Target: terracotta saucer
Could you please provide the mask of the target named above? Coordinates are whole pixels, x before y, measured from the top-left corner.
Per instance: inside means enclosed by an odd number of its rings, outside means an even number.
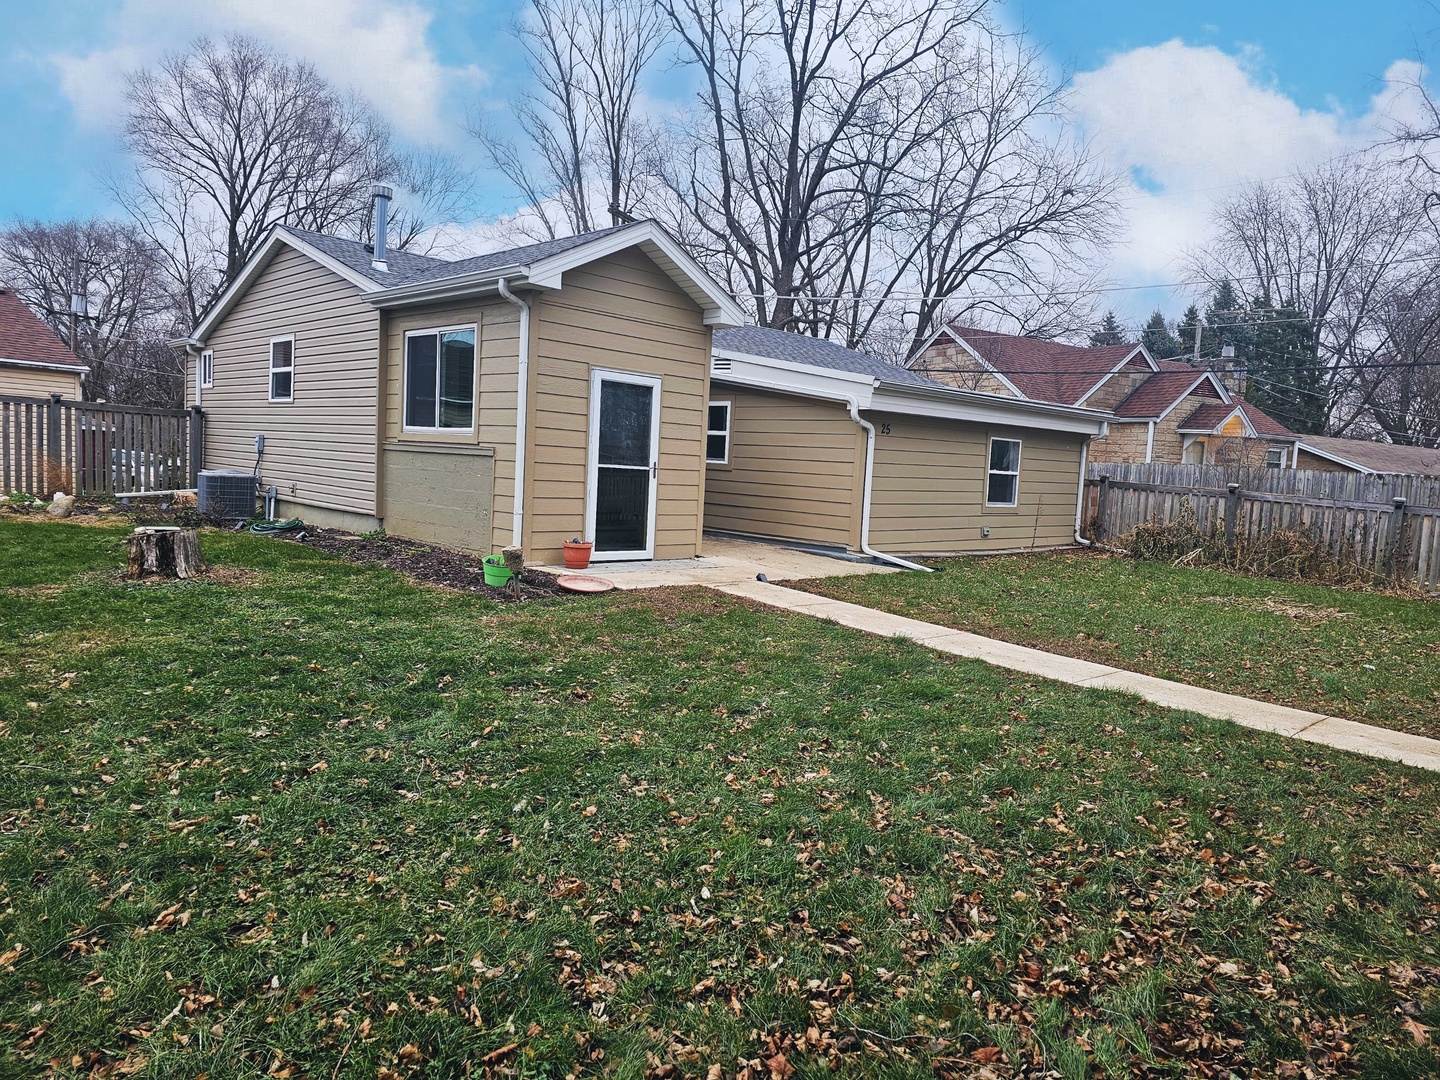
[[[612,590],[616,587],[613,582],[605,578],[576,575],[561,575],[556,578],[556,584],[566,590],[579,593],[598,593]]]

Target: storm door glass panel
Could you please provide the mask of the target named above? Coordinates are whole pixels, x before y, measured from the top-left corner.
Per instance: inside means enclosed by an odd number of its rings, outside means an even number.
[[[654,387],[604,379],[600,385],[600,399],[595,511],[595,549],[600,552],[642,552],[649,548],[649,512],[653,441],[652,436]]]
[[[469,429],[473,424],[475,356],[474,330],[446,332],[440,336],[440,392],[439,427]]]
[[[405,426],[415,428],[431,428],[436,426],[437,354],[437,336],[432,334],[410,336],[406,340],[406,375]]]

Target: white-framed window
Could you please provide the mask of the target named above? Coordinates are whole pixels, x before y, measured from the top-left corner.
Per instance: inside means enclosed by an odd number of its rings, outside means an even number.
[[[729,454],[732,405],[730,401],[709,401],[707,412],[706,449],[706,462],[714,464],[728,464]]]
[[[268,400],[272,402],[293,402],[294,390],[294,353],[295,339],[293,334],[288,336],[272,338],[270,342],[269,390]]]
[[[1021,453],[1021,440],[992,437],[989,443],[985,506],[1012,507],[1018,504],[1018,483]]]
[[[472,324],[412,331],[405,335],[403,428],[407,431],[465,433],[474,431],[476,375],[476,326]]]
[[[1286,454],[1284,448],[1280,447],[1271,447],[1266,450],[1265,460],[1265,464],[1267,468],[1279,469],[1284,467]]]
[[[200,353],[197,363],[198,367],[198,383],[201,388],[213,388],[213,351],[205,350]]]

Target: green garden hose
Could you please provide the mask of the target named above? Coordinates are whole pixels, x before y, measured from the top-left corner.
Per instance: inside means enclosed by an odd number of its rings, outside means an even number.
[[[303,521],[297,517],[292,519],[266,520],[258,520],[251,523],[248,530],[254,534],[266,536],[280,535],[303,528]]]

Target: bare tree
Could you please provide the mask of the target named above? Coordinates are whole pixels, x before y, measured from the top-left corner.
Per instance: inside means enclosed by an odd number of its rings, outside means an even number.
[[[1414,279],[1391,291],[1375,305],[1372,321],[1372,342],[1355,373],[1355,398],[1364,411],[1356,427],[1377,429],[1388,441],[1401,445],[1440,448],[1440,255],[1428,272],[1416,274]]]
[[[0,276],[91,368],[83,386],[87,399],[166,407],[178,406],[183,396],[183,372],[176,354],[165,342],[179,330],[180,312],[155,247],[136,226],[101,220],[52,223],[16,222],[0,231]],[[70,340],[69,304],[73,268],[78,258],[88,314],[77,321],[75,340]]]
[[[1425,219],[1414,193],[1392,162],[1354,157],[1333,161],[1282,180],[1253,183],[1217,205],[1211,245],[1189,257],[1194,269],[1214,286],[1227,279],[1237,280],[1249,296],[1270,297],[1276,304],[1308,315],[1314,331],[1308,344],[1324,397],[1323,420],[1328,430],[1343,432],[1363,416],[1367,406],[1358,373],[1383,344],[1383,334],[1377,334],[1377,316],[1414,268],[1425,233]]]
[[[193,323],[233,279],[270,230],[279,223],[319,231],[364,232],[369,205],[369,183],[378,176],[394,180],[407,161],[394,150],[392,134],[364,103],[335,91],[308,63],[291,60],[248,38],[233,35],[220,44],[201,37],[185,52],[166,56],[156,68],[138,71],[128,78],[125,95],[128,112],[122,135],[137,167],[132,180],[114,185],[118,196],[158,250]],[[450,183],[456,171],[436,162],[427,173],[422,156],[412,160],[413,178]],[[400,242],[417,242],[426,230],[420,227],[400,230]]]
[[[652,128],[637,109],[643,78],[665,36],[664,14],[648,0],[534,0],[528,17],[515,30],[524,48],[535,87],[512,104],[523,141],[510,138],[482,114],[472,115],[469,128],[494,167],[512,183],[529,205],[529,218],[537,227],[534,234],[544,238],[591,231],[603,221],[607,210],[615,221],[628,216],[644,186],[643,160],[652,141]]]

